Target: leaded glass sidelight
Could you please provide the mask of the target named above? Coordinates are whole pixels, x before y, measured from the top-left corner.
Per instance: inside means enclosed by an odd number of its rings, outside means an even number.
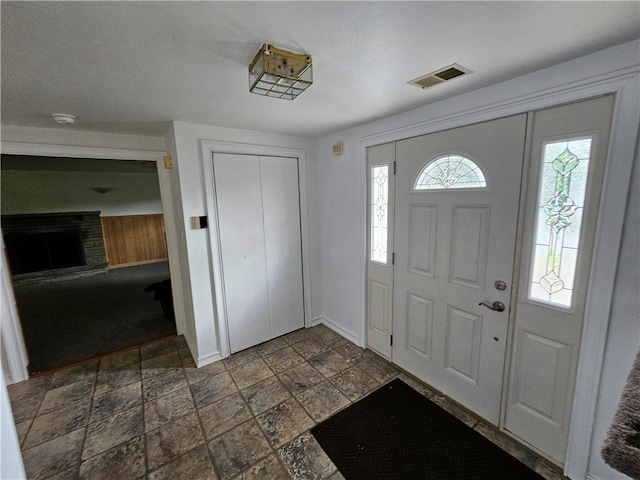
[[[584,205],[592,140],[591,137],[558,141],[544,144],[542,151],[542,162],[537,207],[529,290],[529,299],[565,308],[571,308],[578,254],[580,246],[580,234],[584,210]]]
[[[388,210],[389,202],[388,193],[389,189],[388,185],[389,165],[377,165],[371,167],[371,227],[371,250],[370,257],[371,261],[380,263],[387,264],[388,260],[387,248],[388,228]]]
[[[450,154],[441,156],[430,162],[425,166],[419,175],[414,185],[414,190],[450,189],[469,188],[482,188],[486,187],[486,182],[484,174],[478,165],[471,160],[463,156]]]

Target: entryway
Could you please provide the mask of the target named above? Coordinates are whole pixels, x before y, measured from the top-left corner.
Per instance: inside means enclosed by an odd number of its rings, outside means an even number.
[[[500,119],[368,148],[369,224],[367,293],[368,345],[489,422],[530,445],[561,466],[564,462],[570,419],[587,284],[614,98],[609,96],[570,105]]]

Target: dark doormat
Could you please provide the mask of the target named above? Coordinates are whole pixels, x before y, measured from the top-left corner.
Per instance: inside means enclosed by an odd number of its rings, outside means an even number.
[[[401,479],[448,480],[544,480],[539,475],[492,443],[400,380],[396,379],[349,407],[316,426],[310,431],[347,480]]]

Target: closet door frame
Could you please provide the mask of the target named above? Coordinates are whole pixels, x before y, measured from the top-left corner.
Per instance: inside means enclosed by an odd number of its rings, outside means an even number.
[[[302,269],[305,327],[311,326],[311,288],[309,267],[309,242],[307,190],[306,179],[307,175],[306,156],[305,150],[236,143],[201,140],[201,152],[203,160],[203,177],[208,223],[206,230],[208,237],[209,256],[211,260],[209,267],[211,277],[212,295],[216,317],[214,320],[217,336],[219,340],[220,355],[224,358],[230,356],[230,343],[227,317],[224,306],[224,287],[222,273],[222,255],[219,230],[213,164],[213,154],[230,154],[298,158],[298,183],[300,203],[301,242],[302,248]]]

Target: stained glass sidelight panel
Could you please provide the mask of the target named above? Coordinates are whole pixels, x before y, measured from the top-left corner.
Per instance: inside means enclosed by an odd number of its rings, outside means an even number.
[[[389,203],[388,194],[388,183],[389,165],[378,165],[371,167],[371,206],[371,250],[370,257],[371,261],[387,264],[388,260],[387,248],[388,228],[388,207]]]
[[[580,242],[580,235],[589,165],[592,137],[558,141],[544,144],[542,151],[542,162],[537,207],[529,291],[528,299],[565,308],[571,308],[575,275]]]
[[[427,164],[418,177],[413,190],[447,189],[470,188],[482,188],[486,187],[486,182],[484,174],[478,165],[468,158],[458,155],[445,155],[435,159]]]

